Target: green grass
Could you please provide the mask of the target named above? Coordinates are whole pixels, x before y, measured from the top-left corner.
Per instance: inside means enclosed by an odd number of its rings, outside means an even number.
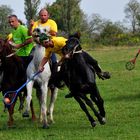
[[[64,96],[68,93],[68,89],[59,90],[59,92],[55,107],[54,115],[55,123],[50,126],[50,129],[42,129],[42,125],[37,121],[33,122],[29,119],[22,118],[22,113],[18,112],[18,105],[17,103],[14,115],[15,121],[15,128],[8,128],[7,125],[8,113],[3,113],[3,104],[4,103],[0,102],[1,109],[0,110],[0,139],[3,140],[65,140],[139,140],[140,138],[140,102],[140,61],[139,56],[137,60],[135,69],[131,71],[125,70],[125,63],[135,56],[139,48],[137,47],[130,48],[124,47],[111,47],[109,48],[95,49],[89,52],[93,56],[97,59],[99,63],[103,70],[110,71],[112,76],[110,80],[102,80],[97,78],[97,81],[100,92],[104,100],[105,106],[107,123],[104,125],[100,125],[99,122],[95,128],[91,127],[89,122],[84,113],[80,108],[77,102],[73,99],[65,99]],[[36,114],[39,114],[39,108],[37,100],[34,93],[33,95]],[[91,112],[93,116],[95,115]]]

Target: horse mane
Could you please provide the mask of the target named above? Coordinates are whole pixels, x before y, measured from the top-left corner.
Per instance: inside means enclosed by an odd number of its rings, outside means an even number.
[[[6,56],[13,53],[14,51],[12,47],[8,42],[8,41],[1,38],[0,39],[0,54],[2,52],[3,57],[7,57]],[[21,58],[19,56],[15,55],[14,55],[9,59],[14,59],[16,63],[16,61],[20,62],[19,61],[21,62]]]

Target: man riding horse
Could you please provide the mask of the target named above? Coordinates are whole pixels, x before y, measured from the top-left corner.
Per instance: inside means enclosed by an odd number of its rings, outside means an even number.
[[[54,85],[59,88],[63,87],[65,84],[71,93],[66,96],[67,97],[74,97],[74,98],[79,104],[81,108],[85,113],[93,128],[94,127],[96,126],[96,122],[88,110],[87,106],[89,106],[94,113],[100,123],[100,124],[104,125],[106,122],[105,116],[104,101],[100,95],[96,82],[96,76],[95,71],[102,79],[109,78],[110,78],[110,74],[107,72],[102,72],[96,60],[93,59],[88,53],[83,50],[82,49],[79,39],[81,37],[77,36],[80,34],[75,34],[74,36],[70,36],[69,39],[58,37],[52,39],[48,37],[44,34],[40,35],[40,42],[45,46],[46,50],[47,51],[45,56],[42,60],[38,69],[43,71],[44,67],[44,64],[48,61],[48,57],[47,53],[51,54],[54,50],[57,54],[57,51],[61,56],[61,60],[58,62],[61,62],[61,66],[60,71],[56,72],[53,79],[54,79]],[[94,107],[94,103],[98,107],[96,108]],[[61,41],[59,40],[62,39]]]
[[[46,49],[46,52],[44,57],[41,62],[39,66],[39,70],[43,72],[44,66],[48,61],[49,60],[52,53],[56,53],[60,55],[61,57],[61,61],[60,59],[59,63],[61,62],[69,56],[63,54],[62,51],[63,47],[65,47],[66,43],[70,40],[63,37],[56,37],[50,38],[52,37],[45,35],[47,34],[41,34],[39,38],[40,38],[39,41]],[[99,78],[103,79],[101,80],[108,79],[110,78],[110,74],[107,72],[103,72],[98,64],[97,60],[93,59],[87,52],[83,51],[84,55],[84,58],[87,59],[88,62],[91,67],[92,65],[92,69],[95,70],[95,71]],[[69,98],[73,96],[72,93],[70,93],[66,95],[65,98]],[[72,36],[75,36],[80,39],[80,34],[78,33],[77,33]],[[71,35],[70,37],[72,37]]]

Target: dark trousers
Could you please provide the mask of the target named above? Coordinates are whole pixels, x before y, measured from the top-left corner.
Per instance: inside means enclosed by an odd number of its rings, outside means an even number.
[[[96,60],[87,53],[88,52],[83,51],[83,55],[86,62],[88,64],[93,67],[94,70],[98,73],[102,72],[101,71],[101,69],[98,64],[97,60]]]
[[[52,63],[56,63],[57,61],[57,59],[55,53],[52,53],[51,58]]]
[[[52,75],[57,71],[57,59],[55,53],[52,53],[51,58],[51,63],[52,61],[51,65],[51,69]]]

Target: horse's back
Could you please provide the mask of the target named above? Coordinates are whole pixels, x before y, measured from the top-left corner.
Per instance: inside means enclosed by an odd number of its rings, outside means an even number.
[[[82,54],[75,54],[75,55],[72,59],[65,62],[64,65],[63,70],[66,75],[70,75],[70,79],[71,83],[76,84],[80,84],[95,83],[95,73],[91,66],[86,63],[85,59],[84,59]]]

